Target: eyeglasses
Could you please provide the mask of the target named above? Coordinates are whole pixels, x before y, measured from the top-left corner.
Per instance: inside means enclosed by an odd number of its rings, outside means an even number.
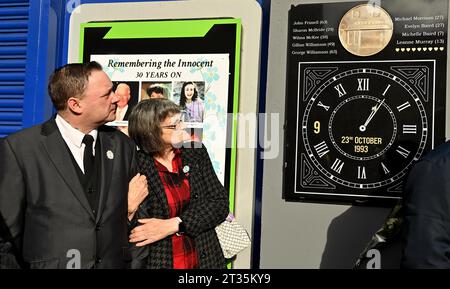
[[[182,118],[181,120],[180,118],[179,120],[177,120],[175,124],[163,126],[161,126],[161,128],[174,129],[172,130],[178,129],[183,122]]]

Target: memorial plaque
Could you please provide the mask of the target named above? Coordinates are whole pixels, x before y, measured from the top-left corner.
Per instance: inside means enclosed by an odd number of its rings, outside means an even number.
[[[397,0],[393,1],[380,1],[313,4],[292,6],[289,12],[288,56],[286,105],[283,196],[286,201],[354,202],[370,204],[390,205],[402,198],[403,183],[414,163],[431,149],[445,141],[445,117],[448,1]]]

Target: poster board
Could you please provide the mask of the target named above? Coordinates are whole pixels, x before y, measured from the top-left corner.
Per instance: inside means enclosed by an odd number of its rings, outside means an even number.
[[[137,102],[150,98],[150,88],[161,87],[162,96],[180,105],[189,132],[192,140],[203,142],[207,148],[214,168],[219,179],[230,193],[230,204],[234,204],[235,161],[236,147],[229,144],[236,138],[236,124],[233,117],[237,112],[238,97],[241,23],[239,19],[214,19],[131,21],[82,23],[80,33],[80,62],[98,61],[116,86],[128,86],[131,96],[127,104],[125,117],[106,124],[122,129],[126,129],[128,122],[126,117]],[[196,93],[189,104],[184,92],[190,87]],[[118,111],[117,116],[123,117]]]

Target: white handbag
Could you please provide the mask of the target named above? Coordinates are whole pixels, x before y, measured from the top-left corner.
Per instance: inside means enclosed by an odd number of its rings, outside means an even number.
[[[245,228],[241,224],[237,222],[232,213],[230,213],[225,221],[219,225],[215,227],[215,230],[225,258],[229,259],[233,257],[240,252],[252,244],[249,236]]]

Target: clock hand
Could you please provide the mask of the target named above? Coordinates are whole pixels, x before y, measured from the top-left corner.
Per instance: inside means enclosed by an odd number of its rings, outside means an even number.
[[[379,109],[384,102],[385,100],[384,98],[379,104],[373,107],[372,106],[371,112],[364,124],[359,127],[359,128],[361,132],[365,131],[368,125]]]
[[[373,117],[375,113],[376,107],[375,105],[374,107],[372,107],[370,115],[369,115],[364,124],[359,127],[359,128],[361,132],[365,131],[368,124]]]
[[[364,126],[366,126],[367,128],[367,126],[374,116],[384,101],[384,98],[377,107],[377,105],[373,107],[372,106],[372,111],[365,123]]]

